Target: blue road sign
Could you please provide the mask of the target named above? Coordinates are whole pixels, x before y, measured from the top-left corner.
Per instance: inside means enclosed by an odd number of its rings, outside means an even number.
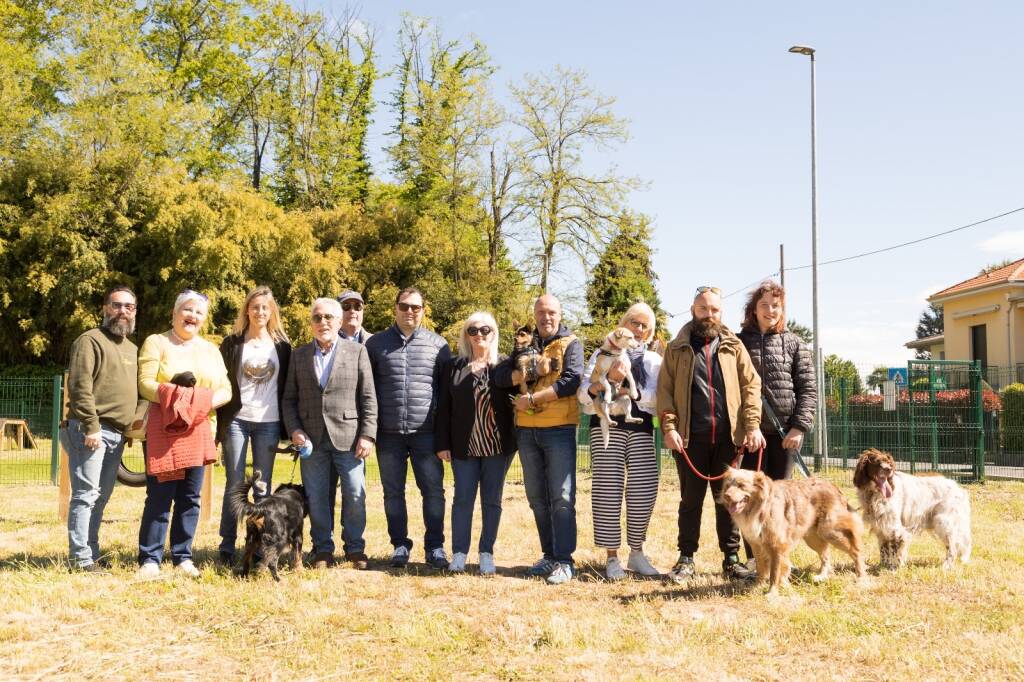
[[[897,386],[906,386],[908,382],[907,367],[890,367],[888,370],[888,379],[895,382]]]

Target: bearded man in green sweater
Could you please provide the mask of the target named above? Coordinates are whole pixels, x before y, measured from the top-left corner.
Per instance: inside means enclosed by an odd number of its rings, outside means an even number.
[[[104,509],[115,486],[118,468],[126,442],[125,432],[132,424],[138,407],[137,346],[127,338],[135,331],[136,297],[127,286],[115,286],[106,293],[101,326],[84,333],[73,343],[70,356],[68,383],[69,407],[67,424],[61,427],[60,439],[68,455],[71,491],[68,519],[69,557],[72,570],[102,572],[106,569],[99,553],[98,534]]]

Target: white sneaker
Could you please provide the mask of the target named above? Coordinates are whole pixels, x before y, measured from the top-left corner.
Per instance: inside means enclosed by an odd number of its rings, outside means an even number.
[[[643,552],[634,550],[630,552],[629,558],[627,564],[627,569],[644,576],[657,576],[661,574],[650,562]]]
[[[455,552],[453,555],[451,560],[448,565],[448,571],[456,573],[465,571],[466,562],[467,558],[467,554],[462,552]]]
[[[191,578],[197,578],[201,577],[201,573],[191,560],[185,560],[175,566],[175,570],[180,572]]]
[[[151,580],[160,577],[160,565],[154,562],[147,562],[138,568],[135,575],[137,580]]]
[[[608,580],[615,581],[624,579],[626,576],[625,572],[622,567],[618,557],[610,557],[607,559],[606,570],[606,576]]]
[[[479,570],[481,575],[494,575],[496,572],[496,568],[493,553],[481,552],[479,556]]]

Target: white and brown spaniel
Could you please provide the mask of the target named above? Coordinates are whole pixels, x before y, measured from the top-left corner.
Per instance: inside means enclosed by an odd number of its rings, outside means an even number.
[[[897,568],[904,565],[912,536],[928,529],[945,545],[947,550],[944,567],[949,568],[958,560],[965,563],[969,560],[972,544],[970,524],[970,504],[967,492],[955,482],[940,476],[917,476],[897,471],[891,454],[875,449],[867,449],[861,455],[854,474],[854,481],[862,507],[864,520],[878,538],[882,566]]]

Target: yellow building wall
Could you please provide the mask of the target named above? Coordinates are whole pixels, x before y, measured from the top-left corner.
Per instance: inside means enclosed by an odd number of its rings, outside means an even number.
[[[1010,363],[1007,339],[1007,308],[1009,304],[1006,298],[1007,288],[1001,288],[967,295],[944,302],[944,345],[947,360],[971,360],[971,326],[986,324],[988,365],[1007,367]],[[1015,309],[1015,362],[1024,362],[1024,358],[1021,354],[1024,347],[1024,324],[1021,324],[1021,313]],[[999,305],[999,310],[955,319],[956,313],[992,306]]]

